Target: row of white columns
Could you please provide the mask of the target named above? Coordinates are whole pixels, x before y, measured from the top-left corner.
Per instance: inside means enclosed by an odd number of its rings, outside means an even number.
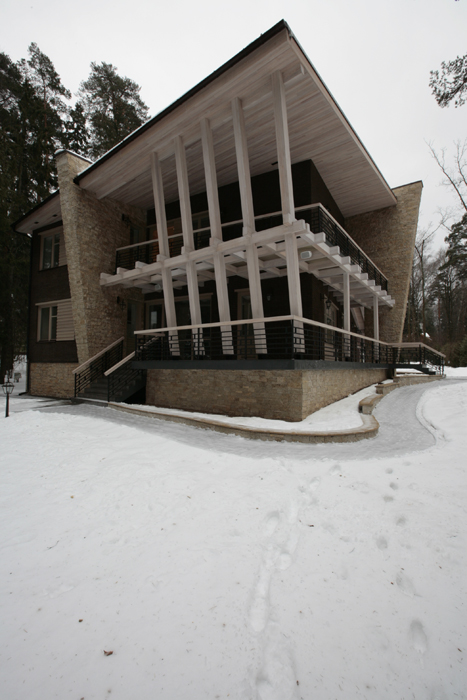
[[[253,317],[261,319],[264,315],[257,246],[250,237],[255,231],[255,223],[245,119],[241,100],[237,97],[232,100],[231,107],[243,225],[243,235],[246,239],[245,253]],[[286,226],[292,224],[295,220],[291,163],[284,82],[281,72],[272,74],[272,84],[277,151],[283,221]],[[215,249],[222,240],[222,232],[214,148],[212,132],[208,119],[204,118],[200,123],[201,138],[211,236],[210,245]],[[173,140],[180,205],[183,240],[183,254],[194,250],[193,230],[186,154],[183,138],[179,135]],[[169,248],[162,175],[158,152],[153,152],[151,159],[152,182],[159,243],[158,261],[164,261],[169,255]],[[285,235],[287,272],[291,314],[302,317],[302,306],[297,243],[295,234]],[[231,321],[224,255],[214,252],[213,260],[220,322]],[[195,263],[187,259],[186,268],[189,303],[192,324],[201,324],[201,316],[197,276]],[[162,283],[167,322],[168,326],[176,326],[175,299],[170,271],[162,266]],[[255,327],[258,352],[266,352],[263,323],[256,323]],[[231,326],[224,327],[224,352],[232,353]],[[172,351],[178,352],[177,340],[175,335],[172,339]]]
[[[253,318],[262,319],[264,314],[257,246],[252,239],[255,228],[255,223],[247,138],[244,113],[241,100],[237,97],[231,101],[231,109],[243,224],[243,236],[246,240],[245,253]],[[220,321],[227,324],[231,320],[228,293],[226,268],[223,254],[215,251],[222,239],[222,232],[213,136],[209,120],[204,117],[200,123],[201,140],[211,234],[210,247],[214,249],[213,260]],[[272,74],[272,86],[276,140],[283,224],[289,227],[295,220],[292,173],[285,91],[283,77],[279,71]],[[182,136],[178,135],[173,142],[180,205],[183,240],[182,254],[194,251],[194,242],[186,152]],[[151,156],[151,167],[154,199],[159,246],[158,262],[162,262],[170,256],[162,174],[158,153],[154,151]],[[285,254],[291,315],[303,316],[300,282],[300,268],[296,236],[285,232]],[[186,269],[191,324],[201,324],[201,314],[196,266],[195,262],[187,258]],[[177,326],[171,271],[162,264],[161,274],[167,325],[172,328]],[[343,271],[344,330],[350,331],[350,273]],[[266,353],[264,323],[256,323],[254,328],[257,353]],[[223,327],[223,351],[228,354],[233,352],[231,325]],[[378,302],[375,296],[374,305],[374,318],[375,338],[378,339]],[[172,353],[179,354],[178,337],[175,332],[170,339]],[[202,338],[199,331],[194,332],[202,350]]]

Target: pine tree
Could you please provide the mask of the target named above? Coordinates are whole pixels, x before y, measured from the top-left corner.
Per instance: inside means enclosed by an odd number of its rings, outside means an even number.
[[[134,81],[126,77],[122,77],[117,74],[117,68],[110,64],[103,62],[99,64],[92,62],[90,77],[81,83],[79,94],[86,117],[89,121],[91,134],[90,153],[92,158],[98,158],[118,143],[143,123],[148,117],[148,108],[139,96],[140,88]]]

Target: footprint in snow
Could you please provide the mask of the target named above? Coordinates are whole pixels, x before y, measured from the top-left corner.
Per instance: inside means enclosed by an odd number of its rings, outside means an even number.
[[[415,589],[412,581],[405,573],[401,572],[396,576],[396,583],[400,590],[406,595],[413,598],[415,595]]]
[[[274,511],[269,513],[266,519],[263,530],[266,536],[272,536],[277,528],[280,520],[280,515],[278,511]]]
[[[393,496],[385,495],[387,496],[383,496],[383,500],[387,503],[394,501],[394,497]]]
[[[388,543],[385,537],[381,536],[376,539],[376,544],[378,548],[378,549],[382,550],[387,549],[388,545]]]
[[[409,633],[409,638],[414,650],[423,655],[426,651],[428,646],[428,640],[424,628],[422,624],[419,620],[413,620],[410,626]]]
[[[403,515],[396,520],[396,525],[399,526],[404,526],[406,523],[407,522],[405,517]]]
[[[341,465],[339,464],[334,464],[329,470],[329,474],[333,475],[340,474],[341,472]]]
[[[392,481],[389,485],[391,489],[396,490],[399,488],[397,483],[393,482]]]

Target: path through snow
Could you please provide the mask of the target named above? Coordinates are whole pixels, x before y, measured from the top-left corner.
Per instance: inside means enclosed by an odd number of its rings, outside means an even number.
[[[467,382],[445,382],[397,390],[378,404],[379,437],[347,445],[311,445],[257,442],[86,406],[62,406],[18,413],[1,422],[2,482],[0,517],[1,697],[28,700],[75,698],[123,700],[233,698],[240,700],[418,699],[443,700],[466,697],[465,675],[467,503],[466,452]]]

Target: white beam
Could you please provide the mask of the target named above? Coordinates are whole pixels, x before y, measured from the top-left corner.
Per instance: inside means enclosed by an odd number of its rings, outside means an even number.
[[[212,238],[222,241],[222,233],[220,212],[216,169],[214,148],[212,132],[209,122],[205,117],[200,122],[201,130],[201,136],[206,187],[211,235]]]
[[[379,317],[378,296],[374,294],[373,301],[373,318],[374,332],[374,336],[375,340],[379,340]]]
[[[259,264],[257,246],[252,242],[246,249],[246,255],[248,274],[250,295],[253,318],[264,318],[264,314],[261,285]],[[255,346],[257,354],[263,354],[267,352],[265,337],[265,327],[264,323],[254,323]]]
[[[158,154],[154,151],[151,155],[151,170],[153,190],[159,246],[159,253],[164,256],[169,256],[168,236],[162,176]]]
[[[192,217],[189,190],[189,185],[187,168],[185,147],[182,139],[179,135],[174,139],[177,179],[180,204],[183,239],[185,250],[182,252],[190,252],[194,250],[193,231]]]
[[[351,330],[350,323],[350,295],[349,276],[349,272],[343,271],[343,285],[344,305],[344,330],[349,331]]]
[[[234,136],[238,172],[241,203],[243,223],[243,235],[247,235],[253,233],[255,229],[254,213],[248,152],[246,132],[244,116],[242,104],[238,97],[232,101],[232,109]]]
[[[295,213],[289,139],[286,101],[283,77],[281,71],[276,71],[272,76],[275,123],[278,164],[282,207],[283,223],[289,226],[295,219]]]

